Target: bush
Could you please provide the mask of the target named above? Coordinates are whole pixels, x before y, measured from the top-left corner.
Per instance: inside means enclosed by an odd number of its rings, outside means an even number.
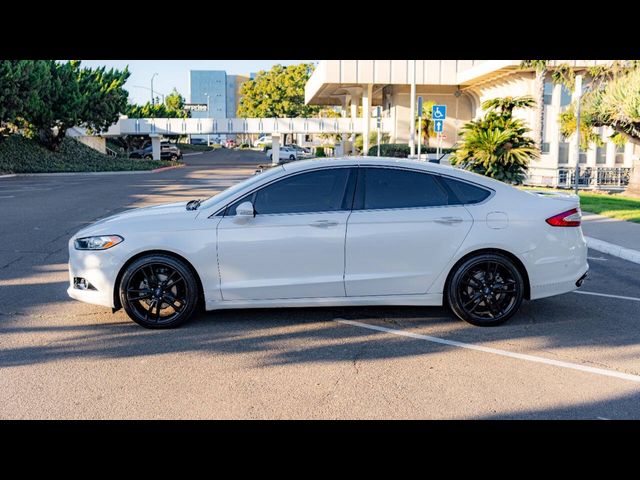
[[[386,157],[403,158],[407,158],[411,152],[408,144],[380,144],[380,155]],[[427,147],[421,144],[421,153],[424,154],[430,153],[435,154],[437,151],[436,147]],[[368,153],[369,156],[377,156],[377,145],[374,146],[370,147]],[[456,150],[453,148],[442,148],[442,154],[452,153]],[[417,144],[416,146],[416,154],[417,152]]]
[[[178,142],[177,146],[181,151],[190,152],[188,151],[197,152],[201,152],[213,150],[210,146],[197,144],[179,143]]]
[[[103,154],[71,138],[67,137],[62,140],[58,151],[53,152],[40,145],[37,141],[15,134],[7,138],[4,142],[0,143],[0,173],[34,173],[57,172],[120,171],[149,170],[166,166],[177,165],[173,162],[136,159],[130,159],[125,156],[114,157]]]
[[[324,147],[318,146],[320,147],[316,147],[315,152],[316,157],[326,157],[326,155]]]

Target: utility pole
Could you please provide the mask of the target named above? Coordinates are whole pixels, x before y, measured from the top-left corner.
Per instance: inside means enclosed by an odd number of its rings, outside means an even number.
[[[416,104],[416,60],[413,60],[413,69],[411,81],[410,113],[410,154],[412,158],[415,153],[415,124]]]
[[[207,97],[207,118],[210,118],[210,96],[207,91],[203,94]],[[207,134],[207,146],[211,145],[210,144],[210,134]]]

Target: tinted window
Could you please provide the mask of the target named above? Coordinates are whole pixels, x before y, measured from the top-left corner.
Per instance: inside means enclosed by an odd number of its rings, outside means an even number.
[[[451,189],[458,201],[452,199],[451,204],[472,204],[481,202],[487,198],[491,193],[491,192],[483,188],[475,186],[465,182],[455,180],[445,177],[441,177],[441,179],[447,187]]]
[[[429,174],[396,169],[374,168],[367,168],[363,170],[364,183],[364,198],[362,202],[364,209],[382,209],[438,206],[447,205],[449,201],[448,194],[439,184],[435,176]]]
[[[245,201],[252,200],[257,214],[302,213],[336,211],[351,208],[352,195],[345,194],[350,168],[339,168],[310,172],[292,176],[276,182],[234,203],[229,209],[228,215],[235,215],[235,207]]]

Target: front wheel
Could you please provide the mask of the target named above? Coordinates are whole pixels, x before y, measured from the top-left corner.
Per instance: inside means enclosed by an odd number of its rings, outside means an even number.
[[[198,284],[191,270],[181,261],[166,255],[152,254],[141,257],[128,266],[123,275],[119,288],[119,293],[122,306],[131,319],[145,328],[155,329],[174,328],[186,322],[194,313],[198,300]]]
[[[294,161],[295,160],[295,156],[294,155],[290,155],[289,158],[290,161]]]
[[[512,261],[503,255],[495,254],[482,254],[470,258],[461,263],[453,273],[447,286],[446,295],[449,306],[457,317],[476,326],[494,326],[504,323],[516,313],[522,302],[524,290],[524,281],[521,273]]]
[[[153,159],[152,155],[145,155],[144,158],[146,160],[151,160]]]

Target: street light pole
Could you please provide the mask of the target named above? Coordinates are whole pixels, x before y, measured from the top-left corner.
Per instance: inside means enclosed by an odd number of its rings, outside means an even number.
[[[158,73],[154,73],[151,78],[151,102],[153,106],[155,103],[153,87],[153,81],[154,77],[158,75]]]
[[[581,108],[582,86],[582,75],[577,75],[575,81],[575,89],[577,105],[576,106],[576,149],[577,147],[576,161],[574,178],[575,186],[575,194],[578,195],[579,188],[579,176],[580,154],[580,116]]]

